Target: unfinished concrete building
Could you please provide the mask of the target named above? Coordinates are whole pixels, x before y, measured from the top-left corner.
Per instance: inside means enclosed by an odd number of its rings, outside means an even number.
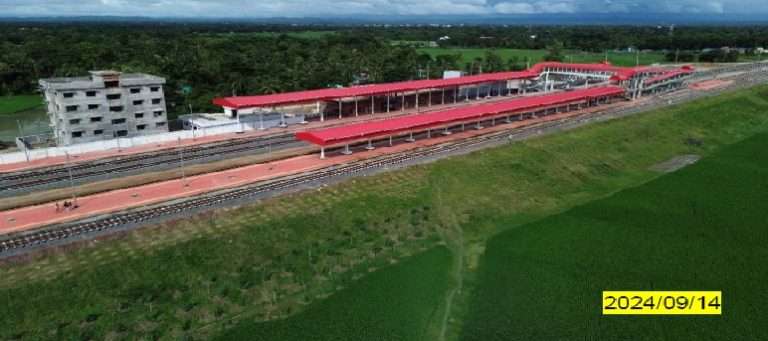
[[[89,77],[55,78],[41,79],[39,83],[46,103],[52,129],[58,146],[123,137],[128,137],[167,132],[168,126],[163,87],[165,78],[144,74],[124,74],[114,71],[91,71]]]

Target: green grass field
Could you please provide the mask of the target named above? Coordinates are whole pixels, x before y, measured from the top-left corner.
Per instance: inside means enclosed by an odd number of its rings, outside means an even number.
[[[489,49],[479,48],[419,48],[418,51],[429,54],[434,57],[446,54],[461,54],[463,58],[463,63],[470,63],[477,58],[483,58]],[[513,57],[517,57],[522,64],[528,59],[533,64],[542,61],[547,52],[546,50],[503,49],[490,49],[496,53],[506,62]],[[595,63],[605,61],[605,54],[570,50],[563,52],[566,62],[583,63]],[[622,66],[635,66],[637,61],[635,53],[627,53],[609,52],[608,59],[612,64]],[[646,65],[665,62],[663,53],[640,53],[640,65]]]
[[[14,96],[4,97],[0,96],[0,115],[10,114],[42,107],[42,98],[38,95],[22,95],[20,96]]]
[[[326,315],[344,315],[346,309],[378,300],[365,292],[387,292],[397,281],[386,281],[376,290],[367,279],[385,267],[394,272],[411,257],[442,244],[462,246],[450,248],[460,256],[465,288],[456,295],[448,325],[449,335],[458,335],[469,310],[475,272],[487,240],[497,234],[647,182],[659,176],[647,168],[679,154],[709,155],[728,145],[767,129],[768,87],[760,87],[616,121],[595,124],[577,130],[456,157],[421,166],[353,180],[333,186],[135,231],[120,239],[96,242],[80,249],[44,256],[20,265],[0,265],[0,339],[151,339],[210,338],[237,327],[243,321],[276,321],[320,309]],[[421,319],[419,330],[443,330],[431,320]],[[317,306],[334,298],[348,300],[350,305]],[[313,324],[297,318],[284,323],[295,326]],[[264,332],[279,332],[283,326],[267,326]],[[412,313],[411,306],[402,306],[402,315]],[[367,311],[365,307],[355,307],[353,311]],[[685,143],[694,138],[702,144]],[[386,307],[387,316],[397,315]],[[428,268],[421,270],[434,279]],[[369,289],[355,290],[358,284]]]
[[[224,340],[294,340],[298,341],[311,340],[317,341],[368,340],[436,340],[438,336],[433,329],[424,328],[440,318],[440,310],[450,283],[448,276],[451,259],[451,254],[446,248],[441,247],[412,257],[396,266],[385,268],[367,277],[343,291],[313,306],[301,313],[284,320],[262,323],[244,321],[223,334],[217,339]]]
[[[697,164],[646,184],[532,224],[507,232],[491,240],[479,270],[479,284],[461,340],[571,340],[575,339],[624,340],[768,340],[768,315],[761,312],[768,302],[764,288],[768,270],[765,262],[768,257],[768,163],[768,134],[760,134],[721,151]],[[601,294],[602,290],[706,290],[723,291],[723,316],[707,317],[601,317]]]

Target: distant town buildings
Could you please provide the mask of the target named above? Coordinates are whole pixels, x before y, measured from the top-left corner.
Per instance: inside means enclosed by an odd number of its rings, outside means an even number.
[[[165,78],[144,74],[125,74],[115,71],[92,71],[89,76],[81,77],[40,79],[39,84],[46,103],[52,129],[58,145],[66,145],[122,137],[130,137],[164,132],[168,132],[168,126],[163,87]]]

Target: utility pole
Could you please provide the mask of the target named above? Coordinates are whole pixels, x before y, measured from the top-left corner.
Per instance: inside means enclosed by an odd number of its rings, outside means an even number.
[[[27,162],[31,162],[30,161],[29,151],[23,138],[24,135],[22,125],[20,120],[17,120],[17,124],[19,129],[19,134],[18,138],[24,146],[24,150],[26,159]]]
[[[182,176],[182,182],[184,186],[184,187],[188,187],[189,185],[186,180],[185,167],[184,168],[183,150],[183,146],[181,146],[181,137],[178,137],[179,150],[180,158],[180,165]]]
[[[74,187],[72,168],[70,161],[70,157],[69,153],[65,151],[67,167],[68,168],[69,186],[70,184],[71,197],[74,205],[77,201],[75,190]]]

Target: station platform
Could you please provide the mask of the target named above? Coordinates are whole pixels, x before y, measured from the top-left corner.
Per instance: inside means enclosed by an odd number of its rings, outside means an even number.
[[[71,155],[69,162],[75,163],[96,160],[105,158],[125,156],[154,152],[166,149],[176,148],[181,146],[186,147],[228,141],[227,140],[274,136],[273,135],[291,134],[310,129],[324,128],[377,119],[388,118],[419,113],[424,113],[458,107],[505,100],[515,97],[520,97],[528,95],[518,95],[511,97],[502,96],[473,100],[468,102],[460,101],[456,103],[436,104],[429,106],[423,106],[418,110],[413,108],[403,111],[395,111],[371,114],[362,114],[356,117],[345,117],[341,120],[336,117],[327,117],[323,123],[317,120],[301,125],[295,125],[284,128],[275,128],[261,131],[257,130],[247,131],[240,133],[234,133],[205,136],[192,139],[182,139],[180,143],[175,141],[124,148],[119,150],[115,149]],[[57,156],[23,162],[4,164],[0,164],[0,173],[14,172],[67,164],[66,156]]]
[[[348,163],[368,158],[415,149],[493,132],[518,128],[550,121],[554,121],[621,106],[621,102],[572,112],[556,114],[528,120],[486,127],[481,130],[469,129],[449,135],[434,134],[430,139],[418,140],[412,143],[402,143],[389,147],[382,147],[371,150],[361,150],[349,155],[343,155],[340,150],[327,154],[327,159],[319,159],[318,155],[306,155],[218,172],[189,177],[185,180],[177,179],[81,197],[77,199],[78,208],[68,211],[58,210],[54,202],[0,212],[0,235],[21,232],[49,225],[79,220],[89,217],[135,208],[224,189],[238,187],[278,177],[306,172],[330,166]],[[59,202],[60,208],[63,202]]]

